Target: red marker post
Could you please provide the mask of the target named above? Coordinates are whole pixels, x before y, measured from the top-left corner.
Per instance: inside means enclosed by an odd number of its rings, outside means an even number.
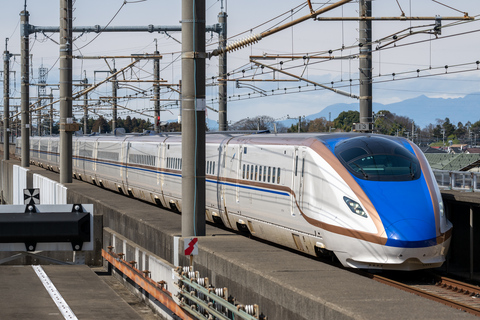
[[[194,255],[198,255],[198,238],[185,238],[184,241],[184,255],[186,256],[190,256],[190,266],[193,266],[193,257]]]

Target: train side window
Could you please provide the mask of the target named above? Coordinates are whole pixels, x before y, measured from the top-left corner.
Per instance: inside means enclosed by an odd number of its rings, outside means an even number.
[[[281,172],[279,167],[278,169],[277,167],[277,184],[280,184],[280,172]]]
[[[244,154],[247,154],[247,147],[244,147]]]
[[[262,181],[262,166],[259,166],[259,181]]]
[[[269,183],[270,182],[271,172],[271,167],[268,167],[268,173],[267,182]]]
[[[212,173],[214,176],[215,172],[215,161],[213,161],[213,168]]]
[[[297,154],[295,161],[295,176],[297,176],[298,164],[298,156]]]
[[[245,169],[246,165],[244,164],[243,163],[242,177],[242,179],[245,179],[245,172],[246,170]]]
[[[267,181],[266,180],[266,174],[267,170],[265,165],[263,168],[264,169],[263,176],[263,182]]]
[[[274,166],[272,169],[272,183],[275,183],[276,172],[276,168]]]
[[[301,176],[303,177],[304,176],[304,172],[305,158],[303,158],[302,161],[302,167]]]
[[[248,181],[249,177],[249,169],[250,165],[247,165],[247,169],[246,178]]]
[[[252,164],[251,167],[250,180],[253,180],[254,168],[254,167]]]
[[[257,177],[258,171],[258,167],[259,166],[255,165],[255,174],[254,179],[256,182],[258,175]]]

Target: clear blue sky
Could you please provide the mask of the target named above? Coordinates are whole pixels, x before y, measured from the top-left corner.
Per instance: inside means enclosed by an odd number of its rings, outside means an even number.
[[[443,21],[444,28],[439,40],[429,41],[436,36],[426,33],[414,34],[399,42],[396,48],[391,45],[373,55],[374,101],[382,103],[396,102],[423,94],[432,97],[458,97],[474,92],[480,92],[480,72],[475,70],[474,62],[480,59],[480,31],[480,23],[476,21],[447,27],[451,22]],[[358,22],[330,22],[310,20],[265,39],[251,47],[239,50],[229,55],[229,69],[237,78],[245,69],[245,75],[251,77],[255,71],[249,63],[249,55],[280,54],[310,55],[316,53],[324,55],[328,50],[334,50],[334,56],[358,53]],[[304,87],[305,83],[289,82],[270,84],[256,82],[251,84],[276,95],[264,98],[247,99],[229,102],[229,119],[235,121],[247,116],[268,115],[277,118],[312,114],[331,104],[341,102],[352,103],[356,100],[323,90],[307,92],[310,88]],[[166,25],[178,25],[181,18],[181,1],[128,1],[122,8],[123,0],[107,0],[103,1],[79,0],[74,3],[74,25],[105,25],[117,14],[111,22],[111,26]],[[154,38],[158,40],[159,51],[164,55],[162,62],[162,77],[169,82],[177,83],[180,79],[181,64],[179,58],[181,34],[177,33],[165,34],[121,34],[105,33],[93,40],[97,34],[84,34],[75,41],[77,55],[128,55],[134,53],[152,53],[155,48]],[[281,0],[273,1],[231,0],[226,3],[229,24],[228,33],[231,42],[293,19],[288,14],[272,20],[284,13],[294,12],[294,19],[310,13],[302,1]],[[479,15],[480,7],[477,0],[442,1],[451,9],[430,0],[383,0],[373,2],[373,16],[400,16],[402,11],[408,16],[463,16],[463,12],[468,12],[470,16]],[[291,72],[323,84],[342,85],[342,90],[358,93],[358,60],[331,61],[292,68]],[[51,69],[47,82],[58,82],[58,46],[43,34],[31,35],[32,70],[35,78],[40,65]],[[0,15],[0,39],[10,38],[8,49],[12,53],[20,53],[19,14],[25,2],[1,0],[2,8]],[[27,1],[31,25],[50,26],[59,25],[59,0],[32,1]],[[377,40],[413,27],[413,31],[429,31],[431,22],[390,21],[373,23],[373,39]],[[101,80],[102,74],[94,75],[94,70],[109,70],[104,61],[88,61],[74,60],[74,74],[76,79],[83,78],[85,73],[90,83]],[[324,15],[334,17],[358,16],[358,3],[353,2]],[[207,0],[207,25],[216,24],[221,1],[217,0]],[[149,77],[152,70],[151,63],[142,63],[138,69],[127,72],[125,76],[141,79]],[[153,103],[146,98],[139,101],[124,101],[119,104],[135,109],[150,109]],[[228,86],[230,94],[245,97],[249,93],[254,96],[252,89],[236,88],[232,81]],[[207,104],[216,109],[216,87],[207,87]],[[208,78],[217,74],[218,62],[215,57],[207,61]],[[19,96],[19,58],[12,62],[12,69],[17,71],[14,96]],[[415,70],[420,69],[420,75],[444,73],[444,65],[449,65],[448,75],[416,78]],[[163,119],[176,119],[178,108],[161,114]],[[96,97],[109,95],[110,86],[103,86],[95,92]],[[289,93],[299,86],[301,93],[278,95],[286,86]],[[207,44],[217,42],[216,35],[207,34]],[[175,93],[164,93],[162,99],[177,98]],[[116,68],[121,68],[127,61],[116,59]],[[119,95],[133,94],[131,90],[121,89]],[[296,64],[285,60],[283,68],[287,68]],[[53,40],[58,41],[58,34],[48,34]],[[322,7],[322,3],[313,1],[314,8]],[[210,110],[208,116],[213,119],[218,116]],[[391,73],[396,73],[396,81],[391,81]],[[374,46],[387,44],[389,40],[385,40]],[[259,79],[261,71],[257,69],[255,77]],[[397,81],[403,77],[410,77],[414,79]],[[207,46],[210,52],[216,45]],[[348,85],[352,78],[352,88]],[[37,95],[32,88],[32,96]],[[463,35],[452,35],[469,32]],[[414,42],[419,43],[402,46]],[[480,118],[480,114],[473,117]]]

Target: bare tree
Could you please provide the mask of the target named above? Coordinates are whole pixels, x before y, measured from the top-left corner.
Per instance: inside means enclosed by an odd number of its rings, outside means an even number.
[[[233,131],[242,130],[267,130],[274,131],[274,127],[275,119],[269,116],[263,115],[264,116],[259,116],[251,118],[244,118],[229,126],[229,129]],[[282,125],[277,124],[277,132],[283,132],[284,130]]]

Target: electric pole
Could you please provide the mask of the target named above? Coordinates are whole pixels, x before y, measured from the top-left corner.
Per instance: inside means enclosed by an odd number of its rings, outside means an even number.
[[[73,44],[72,33],[72,0],[60,0],[60,46],[59,50],[60,70],[60,183],[64,184],[72,182],[72,127],[73,123],[72,114],[72,48]]]
[[[160,59],[158,58],[154,58],[154,80],[157,82],[154,82],[154,131],[157,133],[161,132],[160,131],[160,83],[158,82],[160,79]],[[158,57],[159,53],[157,43],[157,39],[155,39],[156,51],[155,49],[154,55]]]
[[[25,6],[24,11],[20,12],[21,20],[21,148],[21,163],[22,167],[27,168],[30,166],[30,146],[29,131],[30,127],[29,110],[29,14]]]
[[[368,18],[371,18],[371,0],[359,0],[359,10],[360,18],[366,18],[364,19],[360,19],[359,26],[359,68],[360,90],[360,126],[359,131],[372,132],[373,128],[372,105],[372,25],[372,21]]]
[[[37,120],[37,135],[40,136],[42,135],[41,126],[41,121],[42,115],[41,117],[42,110],[41,112],[41,107],[45,104],[43,99],[47,97],[46,92],[47,77],[48,73],[48,68],[43,67],[43,63],[42,65],[39,69],[39,77],[38,82],[39,86],[37,88],[37,95],[39,103],[38,107],[39,107],[37,114],[38,119]]]
[[[83,118],[84,134],[87,134],[88,115],[88,93],[85,93],[84,96],[84,114]],[[83,81],[83,84],[87,85],[88,83],[88,79],[85,77]],[[86,86],[83,88],[86,89]]]
[[[9,76],[10,70],[9,66],[10,60],[10,54],[7,48],[8,37],[5,42],[4,61],[4,129],[3,127],[4,133],[4,160],[9,160],[9,135],[10,131],[9,120],[10,115],[9,112],[9,85],[10,81]]]
[[[182,201],[183,205],[182,212],[182,236],[204,236],[206,231],[205,218],[205,110],[206,106],[205,93],[205,0],[182,0],[182,120]]]
[[[49,120],[49,124],[50,136],[54,135],[53,134],[53,94],[51,91],[50,96],[50,105]]]
[[[113,107],[112,112],[112,124],[111,128],[113,134],[116,128],[117,112],[117,105],[118,101],[117,96],[117,77],[116,73],[117,71],[115,67],[112,71],[113,75],[112,80],[112,103]]]
[[[223,53],[219,55],[219,79],[218,83],[219,93],[219,131],[228,131],[227,112],[227,58],[227,53],[225,50],[227,42],[227,13],[223,11],[223,0],[221,10],[218,16],[218,21],[221,26],[221,30],[219,33],[219,48]]]

